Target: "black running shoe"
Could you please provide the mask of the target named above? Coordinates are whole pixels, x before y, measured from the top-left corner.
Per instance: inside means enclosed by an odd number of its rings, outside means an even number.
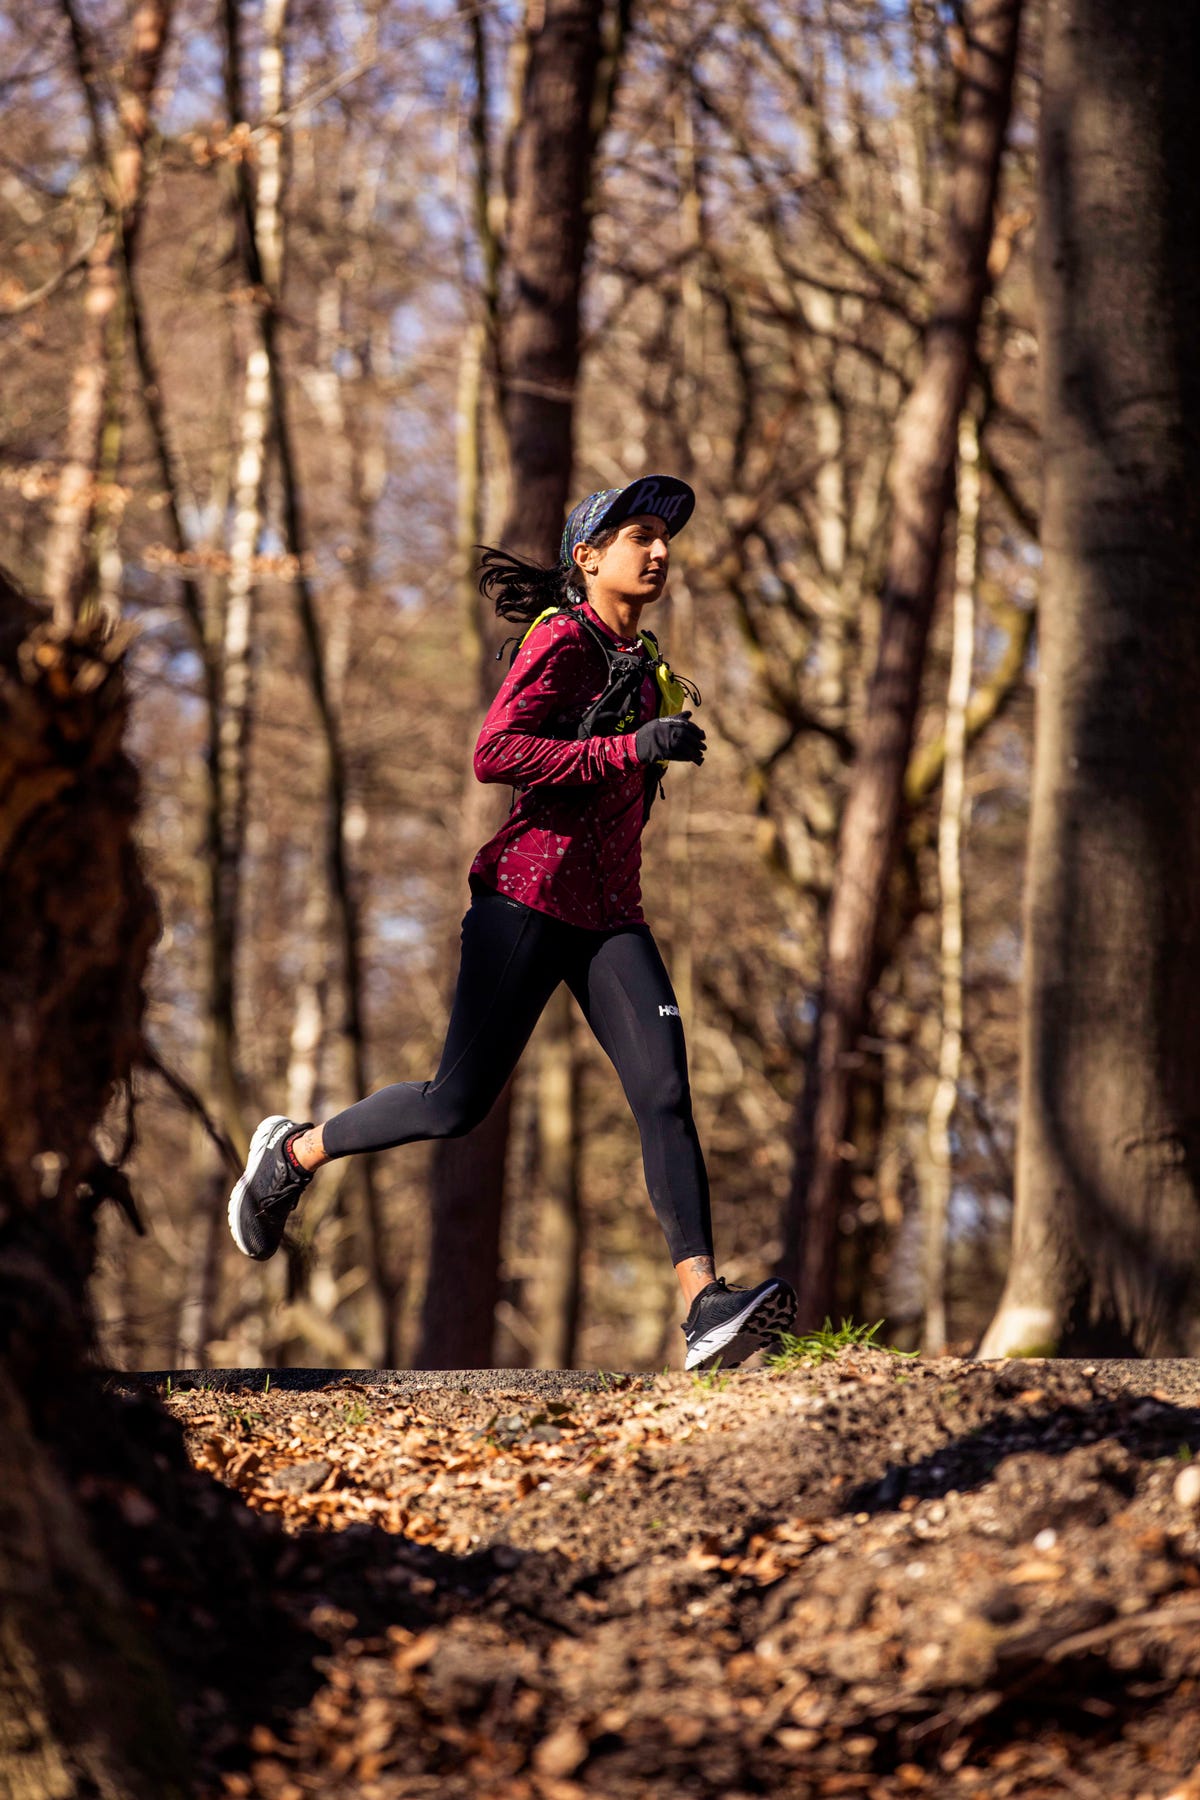
[[[228,1205],[228,1220],[233,1239],[241,1251],[255,1260],[266,1260],[276,1253],[288,1219],[313,1177],[294,1163],[285,1152],[286,1139],[311,1127],[278,1114],[264,1118],[253,1134],[245,1171],[233,1189]]]
[[[735,1367],[760,1349],[771,1347],[795,1322],[796,1294],[789,1284],[773,1277],[748,1290],[728,1286],[721,1277],[706,1286],[693,1302],[683,1327],[687,1348],[685,1368],[689,1370],[704,1367]]]

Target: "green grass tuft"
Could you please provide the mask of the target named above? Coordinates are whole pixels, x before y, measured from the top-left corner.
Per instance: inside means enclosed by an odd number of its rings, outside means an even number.
[[[822,1329],[800,1336],[787,1333],[781,1334],[779,1351],[765,1358],[768,1367],[782,1371],[808,1366],[817,1366],[836,1357],[843,1350],[849,1348],[867,1348],[886,1351],[897,1356],[915,1355],[875,1341],[884,1321],[877,1321],[874,1325],[856,1324],[845,1318],[836,1330],[827,1316]]]
[[[706,1392],[721,1392],[728,1386],[730,1375],[728,1371],[723,1371],[719,1364],[706,1371],[697,1371],[693,1376],[694,1383],[697,1387]]]

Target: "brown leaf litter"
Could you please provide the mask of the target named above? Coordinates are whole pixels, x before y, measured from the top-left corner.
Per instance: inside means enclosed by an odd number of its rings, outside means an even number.
[[[239,1795],[259,1800],[634,1800],[825,1796],[1081,1796],[1200,1800],[1200,1484],[1180,1476],[1200,1447],[1200,1412],[1157,1398],[1123,1396],[1070,1366],[1043,1365],[1035,1387],[1020,1364],[919,1363],[853,1350],[819,1369],[739,1374],[707,1386],[675,1375],[555,1400],[441,1390],[400,1394],[347,1381],[315,1394],[230,1395],[191,1391],[170,1398],[193,1460],[250,1508],[245,1530],[274,1531],[273,1600],[294,1631],[235,1708],[211,1693],[194,1719],[207,1800]]]

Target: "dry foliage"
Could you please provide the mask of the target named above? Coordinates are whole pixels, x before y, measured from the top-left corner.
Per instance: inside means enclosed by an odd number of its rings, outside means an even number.
[[[1151,1393],[1124,1394],[1080,1368],[912,1364],[853,1350],[817,1371],[739,1376],[708,1387],[678,1376],[628,1380],[606,1391],[490,1394],[343,1383],[317,1394],[177,1392],[170,1401],[195,1462],[238,1491],[256,1519],[282,1522],[274,1581],[298,1638],[205,1724],[206,1794],[288,1800],[313,1794],[399,1800],[426,1794],[576,1800],[589,1796],[865,1794],[1187,1796],[1200,1745],[1193,1695],[1200,1672],[1200,1524],[1187,1460],[1200,1446],[1200,1412]]]

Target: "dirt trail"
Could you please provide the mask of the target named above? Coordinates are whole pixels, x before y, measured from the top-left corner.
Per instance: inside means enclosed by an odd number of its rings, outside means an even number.
[[[1200,1462],[1200,1417],[1186,1369],[1169,1390],[1127,1392],[1120,1372],[1067,1364],[929,1365],[862,1350],[794,1374],[742,1373],[706,1384],[678,1375],[524,1392],[343,1382],[311,1393],[175,1390],[169,1402],[195,1463],[240,1495],[243,1538],[285,1624],[258,1691],[227,1693],[212,1677],[194,1696],[188,1723],[204,1759],[205,1795],[277,1800],[467,1800],[674,1800],[675,1796],[1069,1795],[1200,1800]]]

